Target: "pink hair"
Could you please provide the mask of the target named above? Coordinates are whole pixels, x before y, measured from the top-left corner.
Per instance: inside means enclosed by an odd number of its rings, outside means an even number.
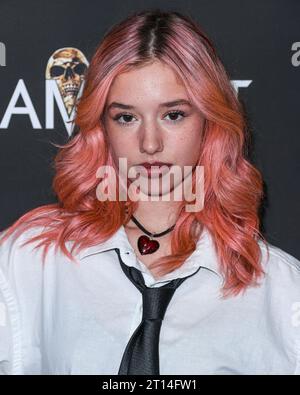
[[[246,158],[248,146],[248,135],[244,112],[228,76],[209,39],[192,19],[177,12],[163,12],[157,9],[133,13],[115,26],[104,36],[93,57],[87,72],[83,94],[78,103],[75,124],[78,131],[64,146],[58,145],[59,149],[54,162],[56,172],[53,182],[53,188],[58,198],[58,203],[40,206],[26,213],[11,225],[3,237],[2,242],[18,228],[17,235],[29,228],[36,226],[45,226],[42,233],[26,241],[24,245],[38,240],[42,240],[35,248],[43,246],[43,262],[50,246],[54,241],[56,251],[59,246],[63,253],[74,262],[73,252],[103,242],[112,236],[122,224],[126,224],[137,206],[137,202],[128,201],[99,201],[96,197],[96,189],[100,179],[95,178],[98,167],[108,164],[114,166],[102,122],[108,92],[115,77],[121,73],[157,60],[169,65],[184,82],[189,96],[206,118],[198,164],[205,167],[204,193],[204,210],[190,213],[182,210],[171,239],[172,255],[157,260],[150,266],[159,276],[178,268],[195,249],[197,240],[204,226],[208,228],[213,238],[221,270],[225,277],[223,295],[236,295],[251,285],[257,285],[257,280],[264,274],[261,263],[261,253],[258,238],[268,247],[266,240],[259,230],[260,223],[258,212],[263,196],[263,182],[261,174]],[[69,253],[64,243],[72,239],[74,243]]]

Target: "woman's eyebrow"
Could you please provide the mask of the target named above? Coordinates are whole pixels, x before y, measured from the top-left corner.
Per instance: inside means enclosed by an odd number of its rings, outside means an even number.
[[[162,103],[158,106],[161,107],[172,107],[178,105],[183,105],[183,104],[191,106],[193,105],[187,100],[183,99],[179,99],[173,101]],[[135,109],[135,107],[131,105],[121,103],[117,102],[112,102],[107,108],[107,110],[109,110],[113,108],[128,109],[128,110],[133,109]]]

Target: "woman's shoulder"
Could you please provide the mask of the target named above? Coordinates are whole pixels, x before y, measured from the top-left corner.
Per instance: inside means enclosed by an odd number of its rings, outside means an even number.
[[[258,241],[262,252],[263,259],[263,263],[268,271],[271,270],[277,270],[290,271],[294,272],[296,276],[300,276],[300,261],[293,255],[284,250],[278,246],[268,242],[268,249],[262,241]],[[269,257],[268,253],[269,251]]]
[[[266,284],[272,286],[273,292],[280,292],[287,295],[289,294],[297,295],[300,303],[300,260],[280,247],[269,242],[267,243],[268,247],[261,241],[259,241],[260,248],[262,253],[262,266],[265,273],[265,278]]]
[[[19,228],[13,233],[7,233],[9,228],[5,229],[0,232],[0,270],[7,280],[16,286],[24,288],[26,285],[38,284],[42,282],[43,273],[45,266],[52,268],[59,267],[58,263],[64,262],[68,259],[55,244],[54,242],[48,243],[41,245],[44,238],[34,239],[34,238],[42,235],[47,229],[43,226],[36,226],[20,230]],[[69,241],[66,244],[67,249],[70,250]]]
[[[22,262],[22,264],[26,264],[26,260],[28,259],[31,261],[38,252],[38,251],[34,249],[38,244],[37,240],[24,246],[23,244],[28,241],[32,238],[39,235],[43,232],[44,228],[43,226],[36,226],[31,228],[22,230],[18,229],[12,233],[7,236],[9,228],[4,229],[0,233],[0,267],[5,274],[10,270],[10,266]]]

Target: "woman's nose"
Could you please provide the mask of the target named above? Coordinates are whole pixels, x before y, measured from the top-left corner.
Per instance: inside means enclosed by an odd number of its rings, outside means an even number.
[[[159,152],[163,151],[163,138],[162,133],[157,126],[153,125],[152,126],[144,127],[140,132],[139,136],[139,140],[140,152],[143,153],[154,154],[155,152]]]

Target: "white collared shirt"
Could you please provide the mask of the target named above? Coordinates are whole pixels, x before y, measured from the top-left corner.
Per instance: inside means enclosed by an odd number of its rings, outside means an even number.
[[[224,280],[219,270],[217,258],[210,233],[205,229],[197,244],[196,249],[181,267],[156,281],[145,265],[138,260],[123,226],[109,240],[96,246],[84,249],[77,256],[78,263],[71,262],[66,256],[50,247],[44,267],[42,263],[42,249],[33,251],[34,243],[21,248],[19,244],[42,231],[41,227],[27,230],[14,242],[11,237],[0,247],[0,371],[4,374],[117,374],[124,350],[132,334],[142,319],[142,294],[129,280],[123,272],[115,249],[119,249],[123,262],[140,270],[148,287],[160,286],[174,279],[198,272],[184,281],[176,291],[167,309],[161,328],[159,348],[161,374],[300,374],[300,261],[270,243],[270,258],[267,263],[265,246],[259,242],[263,255],[263,264],[266,274],[259,287],[251,287],[243,294],[222,300],[220,290]]]

